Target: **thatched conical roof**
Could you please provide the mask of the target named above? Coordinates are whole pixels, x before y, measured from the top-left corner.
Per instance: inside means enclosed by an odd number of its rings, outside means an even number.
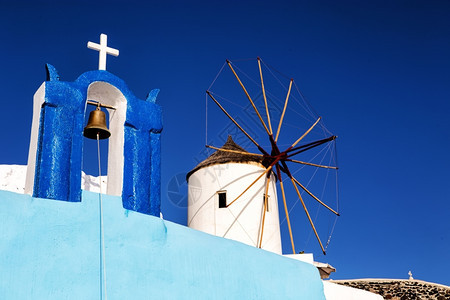
[[[218,150],[203,161],[198,164],[194,169],[187,173],[186,178],[187,179],[195,172],[200,169],[208,166],[218,164],[222,164],[234,162],[239,163],[247,163],[252,162],[261,163],[262,166],[263,157],[251,154],[244,154]],[[234,142],[231,136],[228,136],[226,143],[220,148],[222,149],[233,150],[248,153],[245,149],[238,145]]]

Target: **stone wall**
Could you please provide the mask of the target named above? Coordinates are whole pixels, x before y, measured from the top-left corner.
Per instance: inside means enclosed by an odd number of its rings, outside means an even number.
[[[417,280],[382,279],[359,279],[357,280],[329,280],[331,282],[376,293],[382,296],[386,299],[398,300],[415,299],[420,300],[425,299],[450,300],[450,287],[448,286]]]

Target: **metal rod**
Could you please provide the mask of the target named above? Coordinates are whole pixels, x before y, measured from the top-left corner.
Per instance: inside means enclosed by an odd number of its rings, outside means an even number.
[[[340,214],[338,213],[323,202],[319,199],[313,194],[305,187],[296,179],[293,177],[292,177],[295,182],[306,192],[313,198],[318,202],[328,209],[329,210],[338,216],[340,216]]]
[[[283,110],[278,127],[277,133],[276,135],[275,142],[277,142],[281,127],[281,125],[283,121],[284,116],[287,106],[290,94],[293,81],[293,79],[291,79],[290,82],[288,92],[285,100],[285,104]]]
[[[116,110],[116,108],[112,106],[100,103],[100,102],[92,100],[87,100],[87,104],[92,105],[99,107],[102,107],[111,109]]]
[[[298,189],[293,177],[290,178],[294,187],[301,202],[305,212],[311,225],[317,239],[324,255],[326,254],[325,250],[319,237],[316,229],[308,211],[304,202]]]
[[[334,169],[338,169],[338,167],[322,165],[311,163],[301,161],[287,158],[287,159],[284,160],[288,161],[305,165],[313,166],[323,168]]]
[[[241,86],[247,97],[253,107],[259,118],[267,133],[268,134],[270,135],[271,134],[268,129],[260,114],[251,98],[242,82],[241,81],[239,77],[231,65],[231,62],[228,60],[226,60],[227,63],[230,68]]]
[[[277,173],[280,184],[283,200],[284,207],[287,221],[290,237],[292,248],[293,254],[297,254],[295,252],[295,248],[292,231],[290,221],[288,209],[287,207],[285,194],[283,182],[281,176],[280,168],[278,164],[276,167],[277,171]]]
[[[271,136],[273,133],[272,129],[270,116],[268,108],[267,101],[264,84],[263,76],[261,66],[260,58],[258,56],[257,61],[258,59],[258,64],[261,81],[262,90],[265,106],[268,123],[270,132]]]
[[[264,198],[263,218],[262,221],[261,232],[259,244],[259,248],[261,248],[263,237],[265,220],[265,216],[267,207],[268,195],[268,189],[270,181],[270,176],[268,177],[266,177],[266,184]]]
[[[99,189],[99,203],[100,225],[100,255],[101,259],[100,264],[101,266],[100,275],[101,281],[100,279],[101,290],[100,294],[102,299],[107,299],[106,273],[105,251],[104,238],[103,210],[102,199],[102,185],[101,166],[100,151],[99,132],[98,131],[96,137],[97,141],[98,159],[99,182],[100,180]]]

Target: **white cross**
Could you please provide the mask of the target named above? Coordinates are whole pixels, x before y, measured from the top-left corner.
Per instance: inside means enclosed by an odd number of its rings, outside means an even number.
[[[109,54],[114,56],[118,56],[119,54],[119,50],[108,47],[107,46],[107,35],[105,34],[101,34],[100,37],[100,44],[97,44],[89,41],[87,45],[88,49],[93,49],[99,51],[99,70],[106,70],[106,55]]]
[[[414,278],[412,276],[412,272],[410,271],[408,272],[409,278],[409,280],[413,280]]]

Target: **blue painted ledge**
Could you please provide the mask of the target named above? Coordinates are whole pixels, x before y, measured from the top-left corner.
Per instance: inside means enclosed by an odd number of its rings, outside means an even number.
[[[109,299],[312,299],[324,299],[323,286],[317,269],[311,265],[248,246],[237,242],[209,235],[156,217],[125,210],[120,197],[103,195],[104,222],[106,251],[107,293]],[[0,280],[0,294],[2,299],[100,299],[99,211],[98,194],[83,191],[82,202],[67,202],[37,198],[0,190]]]

